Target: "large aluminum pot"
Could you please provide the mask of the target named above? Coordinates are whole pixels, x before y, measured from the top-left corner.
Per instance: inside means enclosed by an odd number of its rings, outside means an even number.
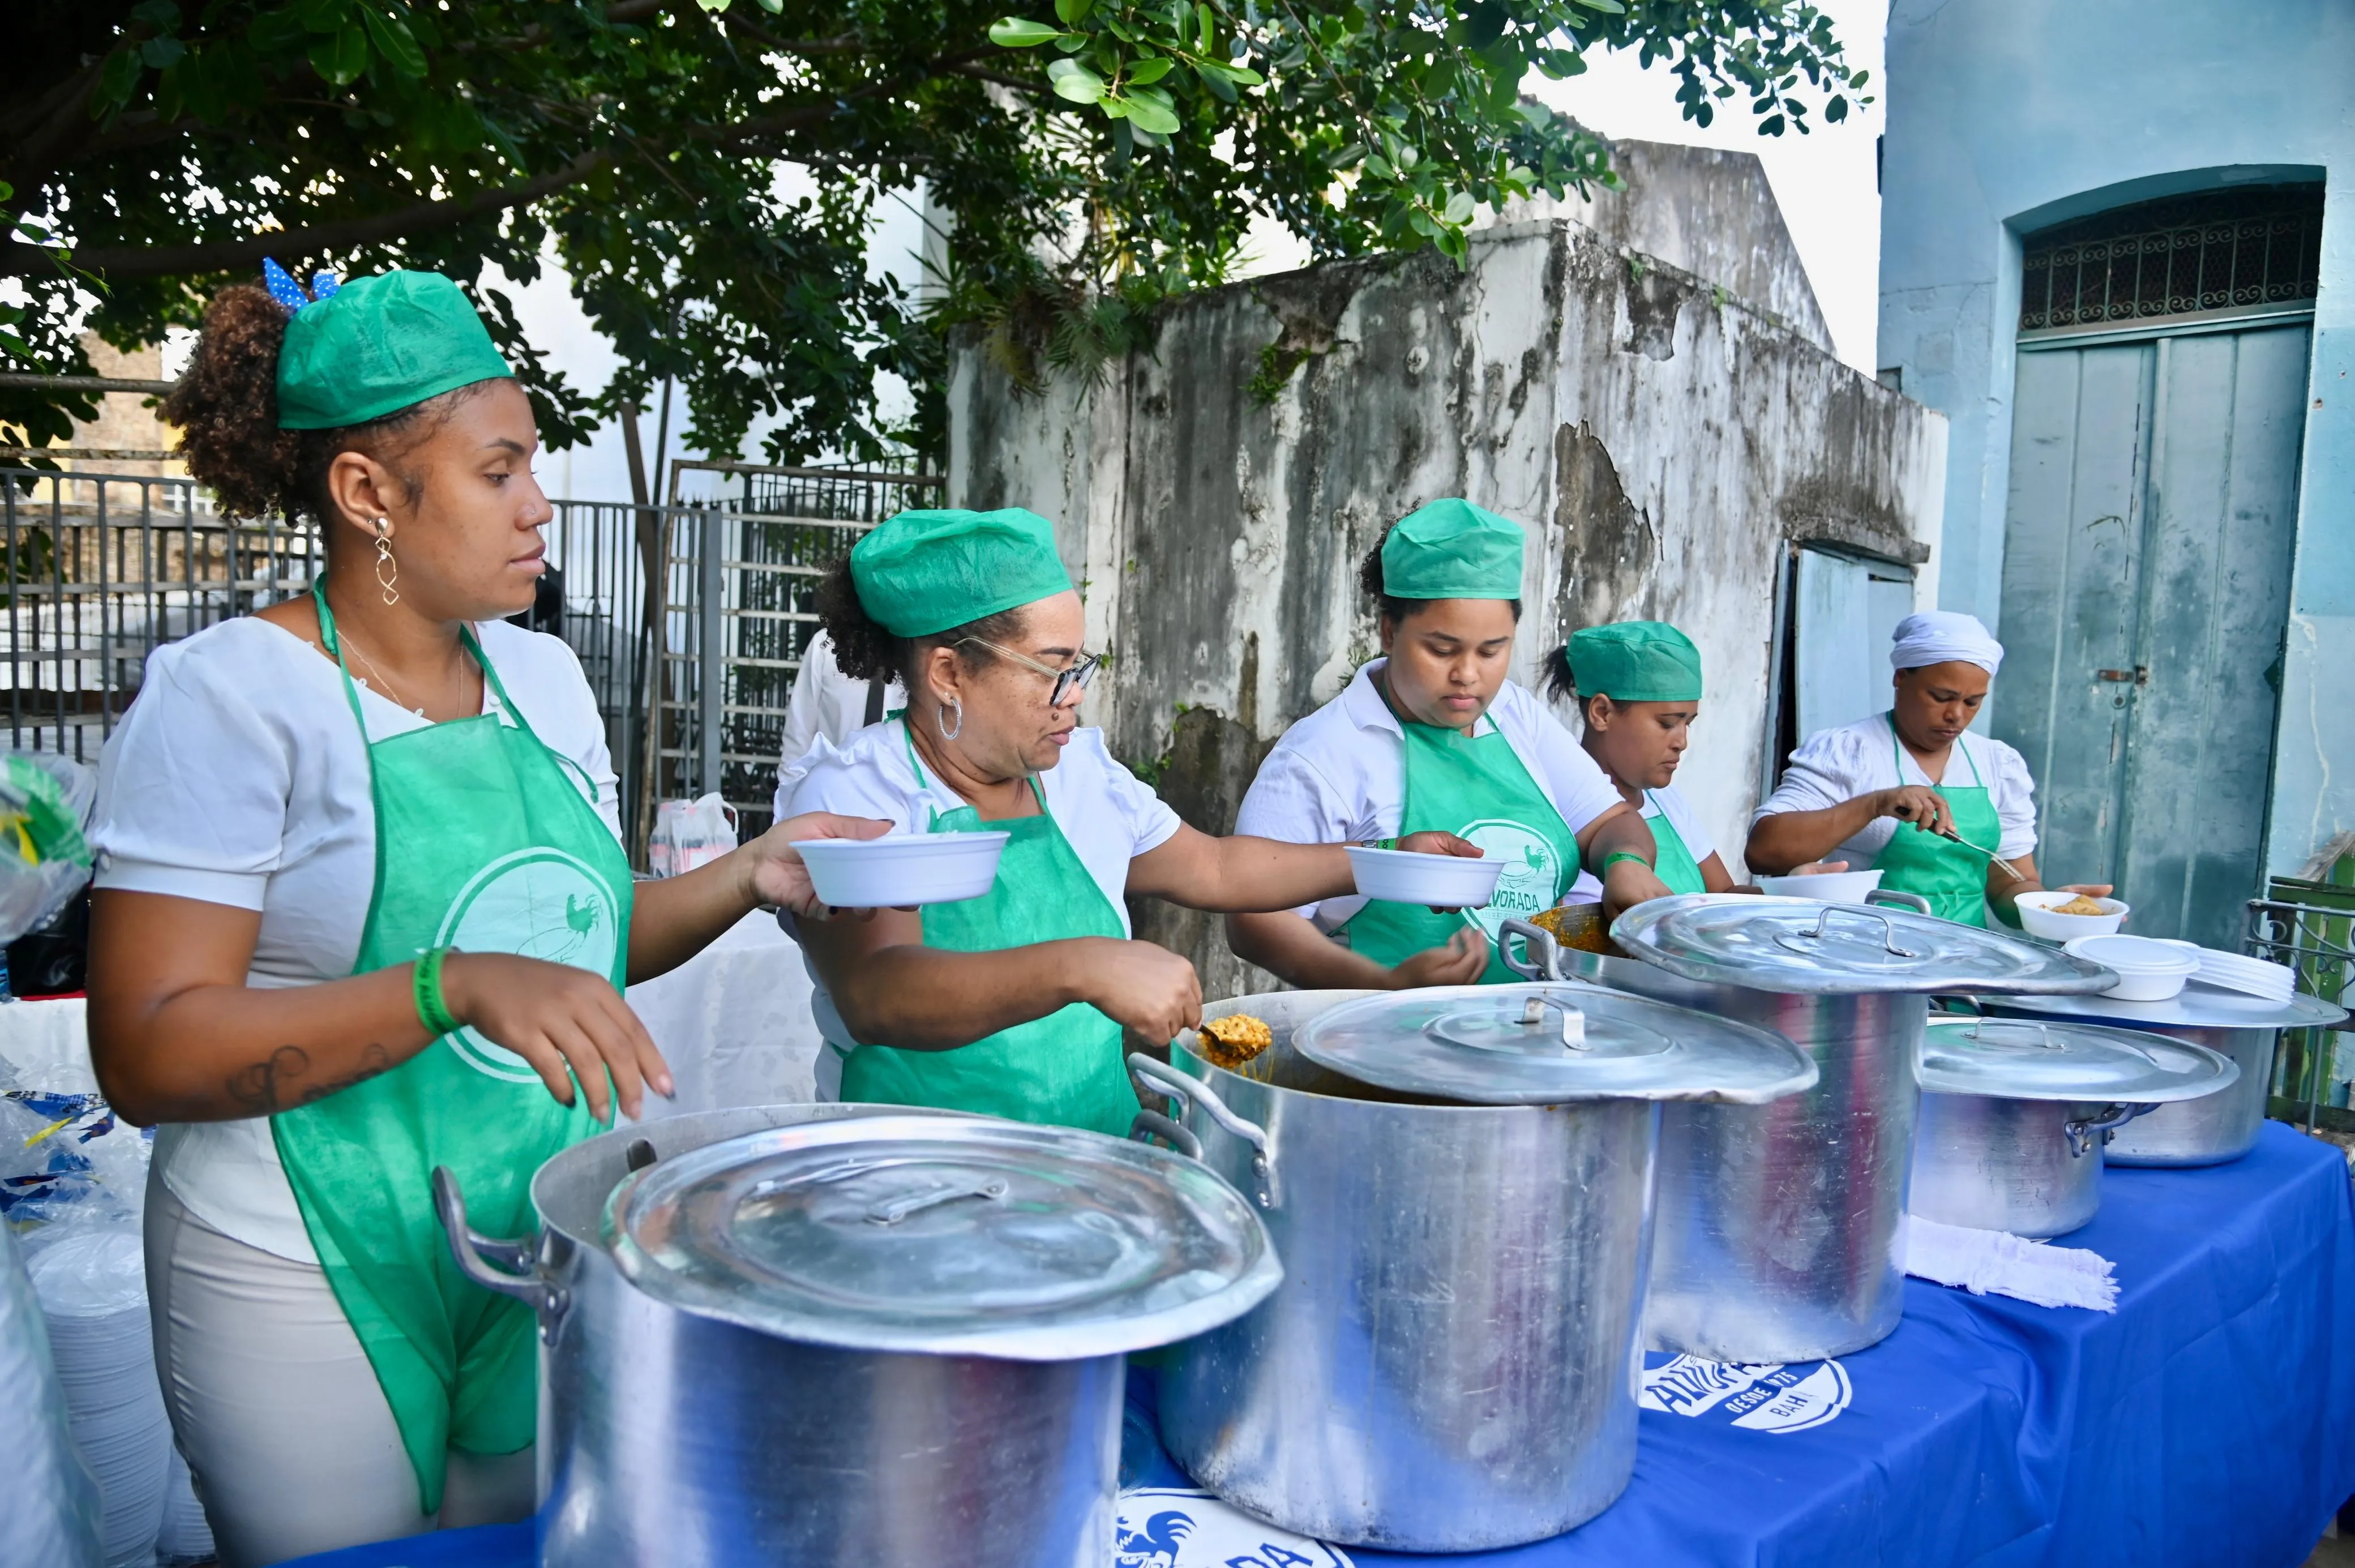
[[[1169,1070],[1134,1057],[1145,1087],[1178,1101],[1179,1126],[1143,1116],[1259,1200],[1285,1266],[1285,1284],[1256,1312],[1177,1348],[1163,1372],[1159,1415],[1167,1449],[1195,1480],[1246,1510],[1318,1539],[1410,1552],[1468,1552],[1551,1537],[1582,1523],[1614,1501],[1632,1474],[1636,1433],[1637,1319],[1649,1245],[1656,1104],[1633,1097],[1554,1104],[1464,1104],[1380,1088],[1317,1065],[1295,1047],[1299,1027],[1366,992],[1314,990],[1247,997],[1206,1007],[1206,1017],[1247,1012],[1268,1022],[1274,1043],[1236,1072],[1212,1065],[1181,1035]],[[1767,1044],[1786,1089],[1806,1080],[1806,1066],[1784,1041]]]
[[[2280,1032],[2285,1029],[2333,1027],[2349,1017],[2341,1008],[2300,994],[2280,1003],[2194,983],[2174,997],[2155,1001],[2126,1001],[2100,996],[1984,998],[1982,1005],[1989,1014],[2009,1017],[2069,1019],[2146,1030],[2193,1042],[2228,1057],[2240,1067],[2238,1081],[2216,1094],[2162,1106],[2119,1131],[2105,1152],[2107,1164],[2154,1167],[2194,1167],[2235,1161],[2254,1147],[2264,1122]]]
[[[2038,1238],[2063,1235],[2090,1222],[2099,1211],[2104,1147],[2133,1122],[2168,1104],[2193,1103],[2229,1092],[2240,1076],[2236,1064],[2200,1045],[2151,1033],[2072,1022],[1942,1016],[1928,1029],[1921,1067],[1923,1094],[1908,1210],[1923,1220]]]
[[[1562,970],[1578,978],[1774,1029],[1806,1051],[1821,1072],[1815,1089],[1766,1106],[1668,1105],[1662,1116],[1656,1234],[1643,1329],[1646,1347],[1732,1362],[1796,1362],[1834,1357],[1872,1345],[1894,1330],[1902,1316],[1903,1271],[1895,1247],[1905,1207],[1919,1097],[1913,1065],[1929,1008],[1925,996],[1901,994],[1793,995],[1685,980],[1643,962],[1565,950]]]
[[[1773,897],[1692,895],[1652,901],[1621,916],[1614,938],[1645,961],[1563,951],[1563,970],[1580,978],[1774,1030],[1795,1042],[1820,1069],[1813,1089],[1767,1105],[1668,1105],[1661,1125],[1657,1232],[1643,1328],[1648,1348],[1735,1362],[1792,1362],[1835,1357],[1879,1343],[1902,1319],[1904,1278],[1899,1250],[1920,1100],[1915,1068],[1932,989],[2093,987],[2115,981],[2107,969],[2011,938],[1928,917],[1914,896],[1877,891],[1861,906]]]
[[[1258,1312],[1177,1349],[1162,1373],[1160,1419],[1166,1446],[1193,1479],[1243,1509],[1317,1539],[1416,1552],[1470,1552],[1553,1536],[1602,1511],[1627,1485],[1636,1455],[1636,1313],[1648,1255],[1656,1105],[1633,1100],[1556,1108],[1419,1104],[1326,1072],[1291,1049],[1294,1029],[1326,1008],[1372,992],[1305,991],[1247,997],[1206,1007],[1208,1018],[1245,1011],[1268,1022],[1275,1042],[1241,1074],[1214,1066],[1181,1043],[1172,1051],[1178,1072],[1154,1072],[1146,1088],[1176,1095],[1206,1161],[1248,1194],[1257,1189],[1289,1283]]]
[[[549,1568],[662,1563],[667,1568],[733,1568],[754,1563],[935,1568],[944,1561],[1001,1568],[1102,1568],[1112,1549],[1125,1356],[1118,1352],[1051,1360],[872,1351],[800,1341],[661,1301],[626,1278],[613,1252],[607,1206],[632,1171],[768,1130],[888,1115],[876,1127],[908,1127],[910,1117],[997,1125],[889,1105],[801,1104],[709,1112],[627,1127],[591,1139],[546,1162],[532,1185],[542,1229],[529,1243],[493,1242],[466,1229],[461,1192],[438,1171],[437,1196],[460,1268],[478,1284],[527,1302],[540,1321],[538,1560]]]

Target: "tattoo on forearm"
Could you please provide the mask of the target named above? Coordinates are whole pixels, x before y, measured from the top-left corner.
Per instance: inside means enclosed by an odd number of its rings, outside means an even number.
[[[225,1081],[229,1098],[257,1115],[271,1115],[293,1106],[307,1105],[379,1075],[394,1065],[388,1049],[373,1041],[364,1049],[357,1063],[344,1076],[325,1083],[304,1083],[311,1066],[309,1053],[293,1044],[278,1047],[269,1058],[239,1070]]]

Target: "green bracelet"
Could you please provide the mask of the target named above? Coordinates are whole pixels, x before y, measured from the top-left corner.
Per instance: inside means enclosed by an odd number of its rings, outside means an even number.
[[[415,1009],[420,1021],[436,1040],[456,1031],[462,1025],[449,1013],[442,987],[442,970],[445,959],[455,949],[446,946],[431,948],[421,955],[412,968],[412,991]]]
[[[1612,866],[1620,861],[1632,861],[1643,866],[1648,871],[1656,870],[1654,864],[1633,852],[1620,851],[1606,855],[1601,868],[1601,874],[1606,878]]]

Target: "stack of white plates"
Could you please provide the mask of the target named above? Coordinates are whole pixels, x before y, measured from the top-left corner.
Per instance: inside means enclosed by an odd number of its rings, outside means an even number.
[[[2295,990],[2295,971],[2288,965],[2220,950],[2202,948],[2195,950],[2200,965],[2195,977],[2201,983],[2276,1001],[2286,1000]]]

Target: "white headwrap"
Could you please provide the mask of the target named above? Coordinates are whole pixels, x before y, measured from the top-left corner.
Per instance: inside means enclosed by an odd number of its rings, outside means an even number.
[[[1891,659],[1893,668],[1901,671],[1951,661],[1968,662],[1985,669],[1991,677],[1998,672],[2005,650],[1976,616],[1955,612],[1932,611],[1908,615],[1895,627]]]

